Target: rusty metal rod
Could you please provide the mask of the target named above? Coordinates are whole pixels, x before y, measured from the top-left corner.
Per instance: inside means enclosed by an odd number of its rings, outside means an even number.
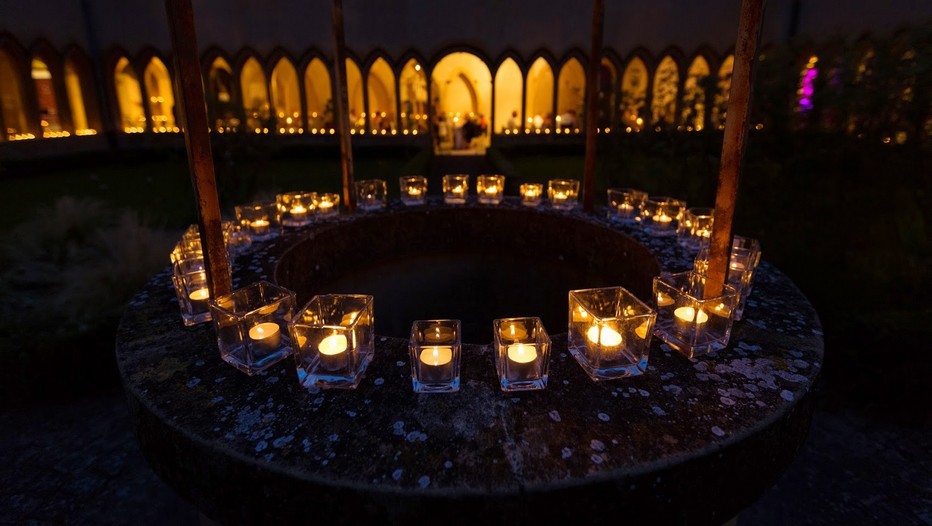
[[[340,137],[341,167],[343,188],[343,199],[348,211],[353,212],[356,207],[356,201],[354,183],[354,171],[348,107],[348,96],[346,78],[346,50],[344,28],[342,0],[332,0],[332,22],[334,42],[334,82],[336,90],[335,99],[335,107],[337,126]]]
[[[191,176],[195,193],[200,237],[205,261],[208,288],[212,299],[227,294],[232,290],[231,271],[222,232],[220,208],[210,142],[207,113],[199,59],[191,0],[165,0],[174,58],[176,91],[180,95],[179,106]]]
[[[604,12],[603,0],[594,0],[592,21],[591,50],[587,82],[586,99],[585,133],[586,133],[584,174],[583,181],[583,209],[587,212],[592,212],[594,208],[594,183],[596,167],[597,142],[596,131],[598,124],[599,81],[603,38]]]
[[[715,201],[708,268],[704,292],[707,299],[721,295],[726,281],[732,245],[732,227],[739,181],[746,144],[752,92],[752,70],[756,60],[765,0],[742,0],[730,92],[728,103],[717,191]]]

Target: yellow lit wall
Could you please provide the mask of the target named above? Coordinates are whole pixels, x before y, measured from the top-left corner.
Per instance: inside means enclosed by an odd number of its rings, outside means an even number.
[[[643,126],[643,122],[637,122],[646,103],[648,83],[648,72],[644,63],[639,57],[635,57],[628,63],[623,75],[621,85],[621,113],[622,124],[637,131]]]
[[[314,129],[334,127],[333,116],[331,81],[329,71],[320,58],[314,58],[308,66],[305,72],[305,88],[309,127]]]
[[[687,76],[684,83],[681,115],[683,124],[697,131],[703,129],[706,109],[706,95],[701,83],[711,74],[707,61],[701,56],[697,56],[687,70]]]
[[[350,127],[354,129],[365,129],[365,112],[364,97],[362,81],[362,76],[358,66],[352,59],[346,58],[346,74],[348,97],[348,109],[349,113]]]
[[[145,84],[148,98],[153,131],[161,132],[172,131],[175,126],[174,107],[174,101],[171,78],[165,64],[157,57],[152,57],[144,73]]]
[[[559,116],[570,113],[575,114],[575,127],[581,127],[584,114],[584,104],[586,77],[585,72],[580,62],[575,58],[571,58],[561,68],[558,80],[558,98],[557,111]]]
[[[284,57],[278,61],[271,74],[271,87],[272,103],[276,116],[276,132],[281,133],[294,133],[300,126],[301,107],[297,73],[290,60]]]
[[[506,128],[514,131],[523,127],[521,110],[522,98],[523,78],[520,68],[513,59],[508,58],[501,65],[496,73],[494,85],[495,91],[495,101],[494,130],[498,133],[503,133]],[[517,115],[513,117],[513,112],[517,112]]]
[[[672,57],[666,55],[660,63],[655,74],[654,79],[652,98],[652,123],[656,124],[663,122],[672,125],[675,121],[676,116],[675,111],[678,91],[679,75],[677,66]]]
[[[240,76],[240,83],[243,102],[243,108],[246,119],[247,129],[257,133],[267,130],[270,113],[270,107],[265,75],[258,61],[254,58],[250,57],[243,66]]]
[[[81,84],[81,79],[76,69],[71,60],[65,62],[64,73],[65,86],[68,99],[71,110],[72,121],[76,132],[81,133],[89,130],[89,126],[87,116]]]
[[[51,72],[45,62],[35,57],[31,64],[31,74],[35,90],[41,129],[43,137],[60,137],[62,130],[61,117],[54,88]]]
[[[527,78],[525,116],[524,128],[540,128],[543,124],[544,119],[553,112],[553,100],[554,78],[552,70],[546,60],[541,57],[534,62],[529,70]]]
[[[400,75],[401,127],[405,130],[417,130],[425,133],[428,129],[427,120],[428,116],[427,105],[427,84],[425,72],[420,64],[414,58],[407,62]]]
[[[378,58],[370,68],[367,81],[367,92],[369,104],[370,120],[370,126],[373,131],[390,130],[396,129],[395,122],[397,112],[395,102],[395,77],[388,63],[382,58]]]
[[[127,57],[121,57],[116,64],[114,75],[115,90],[120,112],[120,121],[125,132],[141,132],[145,130],[146,119],[143,107],[141,90],[139,81]]]
[[[472,113],[476,118],[480,114],[487,118],[491,113],[492,85],[491,73],[483,61],[474,55],[466,52],[455,52],[444,56],[433,69],[431,80],[435,90],[433,95],[437,104],[435,110],[448,115],[452,114],[454,119],[459,114],[460,119],[465,119]],[[455,122],[454,126],[460,126],[463,122]]]
[[[718,88],[716,92],[712,109],[712,114],[710,118],[713,125],[720,127],[724,125],[731,84],[732,73],[734,61],[734,55],[728,55],[723,61],[718,72]]]

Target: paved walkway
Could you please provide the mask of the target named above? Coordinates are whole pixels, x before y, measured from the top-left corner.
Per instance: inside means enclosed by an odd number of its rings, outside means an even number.
[[[159,480],[148,467],[136,445],[122,392],[114,392],[62,403],[8,411],[0,416],[0,524],[71,524],[198,525],[198,512]],[[774,488],[739,516],[738,525],[829,525],[833,524],[932,525],[932,433],[888,426],[850,416],[818,411],[807,443],[792,466]]]

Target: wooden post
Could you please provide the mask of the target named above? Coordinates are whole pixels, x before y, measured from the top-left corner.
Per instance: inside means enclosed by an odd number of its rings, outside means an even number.
[[[594,206],[594,184],[596,165],[597,140],[596,131],[598,124],[599,79],[600,75],[603,33],[604,8],[603,0],[594,0],[593,9],[590,60],[586,88],[586,106],[585,129],[586,136],[584,176],[583,181],[583,209],[587,212],[593,212]]]
[[[343,17],[342,0],[332,0],[332,21],[334,41],[334,82],[336,90],[335,99],[335,108],[337,129],[340,134],[341,167],[343,187],[343,199],[349,212],[354,212],[356,204],[353,161],[348,110],[348,97],[346,77],[346,52]]]
[[[231,272],[221,226],[221,216],[210,142],[207,113],[199,59],[191,0],[165,0],[174,57],[176,91],[180,95],[179,106],[190,170],[196,198],[199,230],[204,256],[208,286],[212,299],[227,294],[232,290]]]
[[[726,279],[732,244],[732,226],[739,180],[746,143],[752,91],[752,69],[756,60],[765,0],[742,0],[734,63],[725,127],[718,185],[715,202],[708,269],[705,287],[705,297],[709,298],[721,295]]]

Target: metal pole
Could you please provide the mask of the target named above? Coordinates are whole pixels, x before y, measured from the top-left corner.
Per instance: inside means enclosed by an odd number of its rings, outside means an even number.
[[[207,114],[200,68],[191,0],[165,0],[173,50],[175,70],[174,79],[180,99],[180,115],[184,130],[185,142],[196,200],[200,236],[203,250],[210,297],[215,298],[229,293],[232,289],[231,273],[221,227],[221,217],[210,142]]]
[[[340,137],[341,165],[343,188],[343,199],[349,212],[355,211],[356,201],[354,187],[354,174],[350,127],[348,112],[348,96],[346,78],[346,52],[343,17],[342,0],[333,0],[332,7],[332,21],[334,41],[334,82],[336,90],[335,97],[335,107],[337,126]]]
[[[733,71],[726,119],[718,185],[715,202],[708,269],[705,287],[705,297],[709,298],[721,295],[726,279],[732,244],[732,226],[739,180],[746,143],[752,91],[752,69],[756,60],[765,0],[742,0]]]
[[[596,130],[598,123],[599,76],[602,50],[604,9],[603,0],[594,0],[593,9],[590,61],[586,88],[586,114],[585,131],[586,135],[585,158],[583,185],[583,209],[587,212],[592,212],[594,208],[594,184],[596,164],[597,143]]]

